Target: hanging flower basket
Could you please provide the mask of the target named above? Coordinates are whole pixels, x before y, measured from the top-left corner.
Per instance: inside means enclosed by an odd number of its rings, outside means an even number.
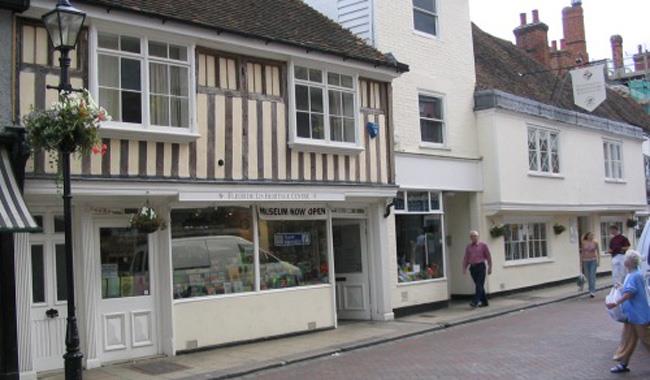
[[[627,227],[629,228],[633,228],[637,227],[638,223],[638,220],[630,218],[631,219],[627,219],[626,224]]]
[[[560,224],[555,224],[553,227],[554,233],[557,235],[559,235],[563,233],[566,229],[566,227]]]
[[[505,235],[506,229],[505,225],[501,224],[492,227],[489,232],[490,232],[491,237],[496,238],[500,237]]]
[[[147,206],[144,206],[131,216],[130,222],[130,226],[136,229],[141,232],[149,234],[166,228],[166,224],[163,218],[159,216],[155,210],[151,207]]]
[[[64,94],[59,97],[59,101],[53,104],[51,108],[46,110],[33,110],[24,119],[24,123],[27,133],[27,138],[32,150],[59,151],[66,153],[78,153],[85,154],[91,152],[96,147],[100,145],[98,130],[101,122],[111,120],[106,111],[95,103],[88,91],[84,90],[83,92]]]

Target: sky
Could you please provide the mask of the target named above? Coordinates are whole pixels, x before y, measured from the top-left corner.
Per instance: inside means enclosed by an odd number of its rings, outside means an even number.
[[[640,43],[646,49],[650,50],[650,29],[648,25],[648,17],[650,13],[650,0],[583,0],[582,4],[584,11],[587,42],[587,49],[591,60],[611,58],[610,36],[619,33],[623,38],[623,47],[625,55],[634,55],[637,51],[637,47]],[[534,8],[539,10],[540,20],[549,26],[549,46],[553,39],[559,41],[562,37],[562,8],[571,4],[571,0],[470,0],[471,20],[485,31],[493,35],[514,42],[513,29],[519,25],[519,14],[524,12],[528,13],[528,22],[533,21],[531,12]]]

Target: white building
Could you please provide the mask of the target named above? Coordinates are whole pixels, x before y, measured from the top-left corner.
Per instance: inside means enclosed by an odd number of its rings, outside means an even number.
[[[392,96],[394,113],[396,182],[400,187],[389,229],[391,240],[392,307],[399,313],[417,305],[426,305],[448,300],[451,293],[450,283],[451,265],[456,265],[454,258],[463,255],[468,233],[476,216],[478,194],[483,188],[482,171],[473,111],[475,75],[469,6],[468,0],[400,0],[390,1],[374,0],[354,1],[306,0],[313,6],[383,51],[392,53],[399,61],[408,62],[410,70],[394,81]]]

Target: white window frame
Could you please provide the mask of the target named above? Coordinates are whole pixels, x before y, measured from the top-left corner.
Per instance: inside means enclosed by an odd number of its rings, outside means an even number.
[[[526,155],[528,166],[528,172],[533,175],[555,177],[562,177],[561,140],[561,134],[559,130],[555,129],[547,128],[536,125],[527,125],[526,142]],[[547,134],[548,142],[548,171],[542,171],[542,165],[540,143],[540,134]],[[536,154],[536,161],[537,169],[531,169],[530,164],[530,154],[529,137],[532,130],[535,134]],[[553,134],[556,135],[557,141],[558,172],[553,172],[552,157],[553,154],[551,140]]]
[[[443,149],[447,148],[447,102],[446,95],[438,92],[420,89],[418,89],[417,96],[417,106],[418,124],[417,129],[419,133],[420,147],[424,148]],[[442,137],[443,141],[439,143],[424,141],[422,139],[421,122],[422,118],[419,113],[420,96],[435,98],[441,100],[441,105],[442,119],[435,119],[423,118],[427,120],[437,121],[442,123]]]
[[[299,151],[340,154],[357,154],[364,150],[361,141],[361,126],[359,120],[360,109],[359,88],[359,77],[358,73],[347,69],[319,63],[309,62],[301,60],[294,60],[289,63],[288,84],[289,110],[290,115],[289,120],[289,129],[290,131],[289,142],[290,147]],[[353,80],[353,89],[344,89],[353,92],[355,141],[354,143],[334,141],[330,140],[330,132],[329,89],[342,90],[337,86],[331,86],[327,84],[327,80],[329,72],[351,76]],[[324,137],[322,140],[316,139],[297,137],[297,117],[295,93],[295,88],[296,84],[304,84],[313,87],[321,87],[323,91]],[[308,69],[321,70],[323,78],[323,83],[305,82],[295,79],[295,66],[304,67]]]
[[[604,173],[605,181],[608,182],[625,183],[624,157],[623,146],[623,142],[619,140],[615,140],[603,138],[603,153]],[[619,151],[620,156],[620,160],[613,160],[611,156],[613,146],[617,146]],[[614,168],[614,164],[617,162],[620,166],[620,177],[613,176]]]
[[[547,262],[552,261],[552,257],[550,239],[551,236],[550,231],[550,220],[542,218],[529,218],[525,220],[521,220],[515,219],[504,222],[504,226],[509,229],[511,225],[525,226],[527,230],[536,224],[542,224],[544,227],[544,235],[545,239],[543,241],[546,247],[546,255],[538,257],[531,257],[531,254],[529,245],[530,239],[526,239],[525,244],[525,251],[526,257],[515,259],[507,259],[507,246],[509,242],[504,234],[504,259],[505,263],[504,266],[512,266]],[[527,237],[531,235],[528,232]]]
[[[98,54],[103,54],[136,58],[141,61],[141,81],[142,123],[135,123],[112,121],[103,123],[100,132],[102,137],[112,138],[154,140],[161,142],[168,142],[181,143],[193,141],[200,137],[197,124],[195,69],[195,44],[190,41],[181,39],[154,31],[145,31],[128,26],[99,22],[95,21],[89,28],[89,89],[94,99],[99,99]],[[188,128],[164,126],[151,125],[149,98],[150,99],[149,66],[151,62],[184,66],[188,68]],[[140,38],[140,54],[98,48],[98,36],[99,32],[130,37]],[[180,46],[187,48],[187,62],[153,56],[149,57],[148,46],[150,40]]]
[[[403,193],[404,197],[404,208],[402,209],[395,208],[394,210],[395,214],[444,214],[442,200],[443,202],[442,192],[434,191],[423,189],[400,189],[397,193]],[[429,194],[428,201],[429,199],[429,206],[428,210],[422,211],[408,211],[408,192],[412,193],[417,192],[425,192]],[[437,196],[439,208],[437,209],[433,208],[433,204],[432,199]]]
[[[626,226],[624,218],[614,217],[601,217],[599,222],[599,226],[600,232],[598,241],[600,248],[601,255],[608,256],[609,243],[611,239],[609,235],[609,227],[612,225],[618,225],[620,233],[627,237],[626,232]]]
[[[412,15],[411,20],[413,33],[424,37],[436,39],[440,39],[440,5],[441,5],[439,0],[430,0],[434,1],[434,5],[435,11],[433,12],[415,6],[411,0],[411,7]],[[415,22],[415,14],[416,10],[427,14],[435,17],[436,34],[433,34],[416,29]]]

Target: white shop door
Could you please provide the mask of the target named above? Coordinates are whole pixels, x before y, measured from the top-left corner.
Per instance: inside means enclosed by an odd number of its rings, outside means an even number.
[[[31,310],[31,337],[33,350],[35,371],[45,371],[63,368],[63,355],[65,351],[65,342],[67,307],[67,297],[65,259],[65,247],[62,240],[49,239],[32,239],[31,248],[32,303]]]
[[[366,243],[366,234],[365,221],[355,220],[335,219],[332,226],[333,234],[334,259],[337,305],[337,315],[339,319],[345,319],[366,320],[370,319],[370,303],[369,276]]]
[[[98,308],[99,314],[98,329],[100,333],[100,361],[107,362],[146,357],[158,354],[156,313],[153,277],[150,272],[155,266],[149,235],[132,229],[125,225],[117,225],[99,224],[96,230],[97,249],[95,254],[100,255],[101,275],[101,297]]]

